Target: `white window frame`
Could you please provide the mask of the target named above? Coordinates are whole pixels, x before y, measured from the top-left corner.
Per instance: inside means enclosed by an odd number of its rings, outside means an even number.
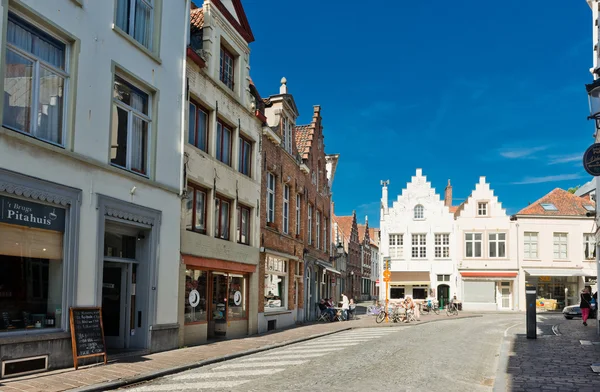
[[[568,233],[560,232],[553,232],[553,260],[568,260],[569,255],[568,254]],[[564,252],[564,257],[561,256]]]
[[[496,232],[492,233],[488,233],[488,254],[489,258],[506,258],[507,250],[507,236],[505,232]],[[504,242],[504,255],[500,255],[500,244]],[[496,254],[495,256],[492,256],[492,251],[495,250]],[[505,239],[500,239],[502,235]]]
[[[488,210],[488,202],[484,201],[479,201],[477,207],[477,216],[488,216],[489,211]]]
[[[68,97],[70,77],[70,63],[71,47],[70,43],[60,38],[37,24],[32,23],[29,19],[11,9],[8,14],[12,14],[30,26],[35,30],[39,30],[64,45],[64,70],[44,61],[33,54],[17,47],[6,41],[6,49],[4,53],[4,61],[6,61],[6,51],[10,50],[16,54],[33,62],[33,69],[31,85],[32,86],[30,108],[30,127],[29,131],[18,129],[4,125],[4,118],[1,119],[2,125],[15,131],[45,142],[62,147],[66,146],[66,129],[68,121],[67,117],[69,102]],[[61,143],[57,143],[37,136],[37,123],[38,109],[34,109],[39,105],[40,81],[40,70],[44,68],[62,77],[64,81],[62,109],[61,116],[61,126],[60,133]],[[5,72],[3,78],[7,77]]]
[[[413,214],[414,220],[424,220],[424,206],[420,204],[419,204],[415,206],[414,211],[414,216]]]
[[[275,176],[271,172],[267,172],[267,215],[266,219],[267,223],[275,222]]]
[[[539,250],[538,246],[539,234],[538,232],[524,232],[524,259],[538,259],[538,254]]]
[[[308,214],[307,212],[308,218],[308,224],[307,222],[308,228],[308,244],[311,245],[312,245],[312,219],[313,207],[309,202],[308,207]]]
[[[131,86],[139,90],[148,96],[148,114],[145,114],[122,102],[113,96],[112,103],[128,113],[127,144],[126,166],[125,167],[112,163],[109,163],[113,166],[124,169],[144,177],[149,177],[150,167],[150,151],[152,151],[151,144],[152,136],[151,138],[153,124],[152,121],[153,94],[143,87],[133,81],[126,75],[120,72],[115,72],[113,80],[113,89],[116,82],[116,77],[118,77]],[[146,122],[147,122],[146,147],[146,160],[145,164],[146,168],[146,172],[142,173],[131,168],[132,160],[132,129],[134,116]],[[114,116],[114,107],[111,107],[111,115]],[[112,123],[112,127],[116,126]]]
[[[596,258],[596,238],[594,234],[589,233],[585,233],[584,236],[584,246],[583,250],[584,254],[584,259],[589,261],[590,260],[595,260]],[[591,252],[592,257],[590,257],[586,256],[586,246],[588,247],[590,254]]]
[[[450,258],[450,240],[449,238],[450,234],[446,233],[435,233],[434,236],[434,257],[437,259],[445,259]]]
[[[401,259],[404,257],[403,252],[403,233],[393,233],[389,235],[389,255],[391,259]]]
[[[284,185],[283,196],[283,200],[282,207],[283,211],[282,218],[282,229],[283,233],[288,234],[289,232],[289,203],[290,187],[286,184]]]
[[[301,195],[296,193],[296,236],[299,236],[301,233]]]
[[[484,244],[483,237],[483,232],[468,232],[464,234],[465,254],[465,258],[482,258],[484,253],[483,244]],[[468,242],[472,244],[472,254],[473,255],[469,256],[467,250],[467,246]],[[476,243],[480,243],[480,254],[477,256],[476,247]],[[476,239],[476,235],[480,235],[480,240]],[[471,237],[471,239],[468,239],[469,234]]]
[[[427,235],[423,233],[418,233],[416,234],[411,234],[411,259],[427,259]]]
[[[127,31],[123,30],[120,26],[116,26],[123,31],[138,43],[152,52],[154,47],[154,17],[155,9],[154,0],[117,0],[117,8],[118,6],[118,2],[123,1],[129,2],[129,18]],[[138,41],[135,37],[135,29],[136,7],[136,1],[140,1],[150,8],[150,12],[149,19],[150,29],[149,46],[144,45],[142,42]]]
[[[288,153],[292,154],[292,128],[293,128],[291,120],[284,116],[283,118],[283,122],[282,126],[283,126],[282,134],[283,138],[282,143],[283,147]]]
[[[446,274],[438,274],[437,277],[437,281],[442,282],[449,282],[450,280],[450,275]]]

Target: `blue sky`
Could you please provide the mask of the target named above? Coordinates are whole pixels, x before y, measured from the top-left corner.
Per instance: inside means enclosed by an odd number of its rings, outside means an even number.
[[[509,213],[514,213],[557,187],[565,188],[586,183],[590,178],[582,168],[581,155],[592,142],[593,124],[587,121],[588,107],[584,83],[591,83],[592,49],[591,11],[585,1],[550,0],[543,2],[511,0],[495,3],[472,0],[452,2],[430,1],[384,1],[332,0],[313,2],[270,0],[244,0],[244,6],[256,39],[251,45],[251,75],[263,97],[277,93],[281,76],[287,77],[289,92],[294,95],[301,114],[299,123],[309,123],[314,104],[322,105],[326,152],[341,154],[333,189],[337,215],[348,215],[355,209],[361,221],[369,214],[371,226],[379,226],[380,179],[390,179],[390,200],[395,199],[419,166],[441,195],[448,179],[452,181],[456,205],[467,197],[481,176],[485,176]]]

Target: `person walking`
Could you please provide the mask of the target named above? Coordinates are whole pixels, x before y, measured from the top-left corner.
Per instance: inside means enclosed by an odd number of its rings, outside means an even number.
[[[582,315],[583,325],[587,327],[587,321],[589,317],[592,299],[592,296],[588,287],[585,287],[582,291],[580,295],[580,307]]]
[[[342,294],[342,310],[344,322],[348,320],[349,300],[348,297],[343,293]]]

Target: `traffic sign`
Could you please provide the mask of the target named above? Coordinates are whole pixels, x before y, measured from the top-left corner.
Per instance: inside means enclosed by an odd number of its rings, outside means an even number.
[[[388,281],[391,276],[391,272],[388,270],[384,270],[383,274],[384,278],[388,278]]]

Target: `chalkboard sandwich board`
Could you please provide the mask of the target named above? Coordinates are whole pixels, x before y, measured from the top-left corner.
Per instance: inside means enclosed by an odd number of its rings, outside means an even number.
[[[78,359],[99,356],[104,356],[104,363],[107,364],[107,358],[102,319],[102,311],[100,307],[70,307],[70,324],[72,344],[74,367],[77,371],[78,365]]]

